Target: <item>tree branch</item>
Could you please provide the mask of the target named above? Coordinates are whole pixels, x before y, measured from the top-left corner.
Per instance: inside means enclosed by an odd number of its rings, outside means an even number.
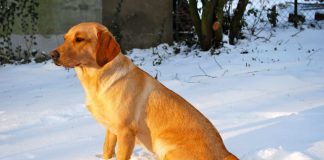
[[[203,76],[211,78],[217,78],[217,76],[213,76],[209,75],[204,71],[206,70],[203,70],[201,66],[198,64],[199,69],[203,72],[203,75],[199,75],[191,76],[191,78],[196,77],[203,77]]]

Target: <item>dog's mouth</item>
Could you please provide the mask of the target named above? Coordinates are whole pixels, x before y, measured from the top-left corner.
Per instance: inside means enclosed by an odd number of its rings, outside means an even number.
[[[57,62],[59,61],[54,61],[54,64],[58,66],[62,66],[66,68],[72,68],[81,66],[81,63],[79,63],[75,65],[65,65],[61,63]]]
[[[81,66],[81,63],[79,63],[75,65],[62,65],[66,68],[73,68]]]
[[[57,66],[61,66],[60,62],[59,64],[58,61],[53,60],[54,64]]]

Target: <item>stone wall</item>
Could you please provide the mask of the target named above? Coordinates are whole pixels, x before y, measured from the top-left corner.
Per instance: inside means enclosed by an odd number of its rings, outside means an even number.
[[[39,5],[38,9],[39,17],[37,27],[36,39],[37,45],[35,49],[46,52],[50,51],[56,47],[63,42],[63,34],[65,34],[69,28],[81,22],[90,21],[97,22],[101,23],[102,19],[102,0],[39,0]],[[18,18],[13,33],[11,37],[13,44],[13,48],[20,46],[24,49],[26,48],[25,42],[21,28],[20,23]]]
[[[114,19],[119,25],[120,32],[122,36],[121,45],[123,48],[128,50],[134,48],[146,48],[154,46],[161,43],[170,43],[173,41],[172,20],[172,0],[39,0],[40,4],[38,10],[39,16],[37,36],[37,45],[36,49],[47,51],[51,50],[63,41],[62,36],[71,27],[81,22],[89,21],[102,23],[106,26],[110,26]],[[24,43],[24,41],[19,22],[16,24],[12,38],[14,47]],[[121,11],[116,17],[116,11],[118,4],[121,4]],[[23,49],[25,45],[22,44]],[[124,3],[118,3],[122,1]]]
[[[38,10],[39,12],[39,21],[38,28],[39,34],[45,35],[62,34],[66,32],[70,27],[81,22],[90,21],[101,22],[102,20],[101,14],[102,10],[102,4],[101,0],[40,0],[40,5]]]
[[[102,23],[107,26],[111,26],[112,22],[114,21],[120,26],[118,28],[122,38],[120,43],[124,49],[139,48],[147,48],[164,42],[171,43],[173,39],[172,23],[172,0],[103,0],[102,3],[103,10],[102,11]],[[120,5],[120,12],[118,12],[118,5]]]

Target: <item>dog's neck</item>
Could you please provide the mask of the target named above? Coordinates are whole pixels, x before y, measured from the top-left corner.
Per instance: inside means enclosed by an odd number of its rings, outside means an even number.
[[[135,67],[135,66],[127,57],[120,53],[111,61],[102,67],[101,68],[85,67],[86,66],[75,67],[76,72],[79,79],[85,91],[87,98],[94,98],[94,97],[106,92],[106,90],[110,88],[114,83],[127,74],[127,72]]]

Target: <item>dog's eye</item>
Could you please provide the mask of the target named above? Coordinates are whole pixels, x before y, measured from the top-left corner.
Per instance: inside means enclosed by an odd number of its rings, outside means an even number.
[[[77,36],[75,40],[76,42],[80,42],[84,41],[84,38],[78,37]]]

